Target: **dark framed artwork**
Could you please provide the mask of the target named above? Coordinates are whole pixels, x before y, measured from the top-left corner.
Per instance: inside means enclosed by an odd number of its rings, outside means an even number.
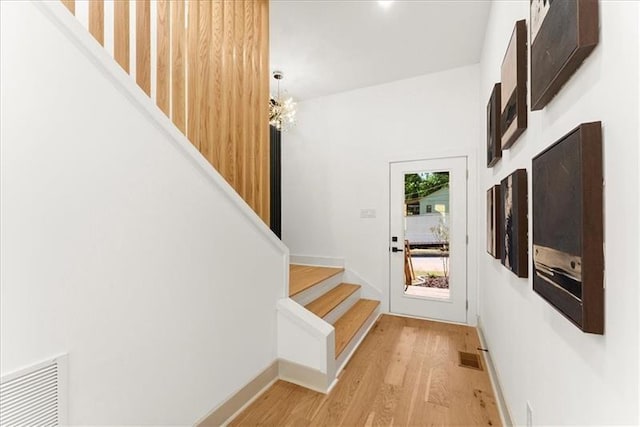
[[[493,88],[491,94],[487,107],[487,167],[492,167],[499,161],[502,155],[500,124],[500,116],[501,106],[500,102],[501,90],[501,83],[496,83]]]
[[[604,333],[604,292],[603,283],[604,265],[603,242],[603,179],[601,122],[582,124],[533,159],[532,171],[533,199],[533,289],[583,331],[600,334]]]
[[[500,208],[501,204],[500,195],[500,185],[495,185],[487,191],[487,252],[497,259],[501,259],[500,230]]]
[[[548,104],[575,72],[598,44],[599,38],[599,23],[598,0],[530,0],[531,56],[531,96],[532,110],[540,110]]]
[[[500,231],[501,257],[502,264],[520,278],[528,278],[528,224],[527,213],[528,209],[527,194],[527,174],[526,169],[518,169],[501,181],[500,196]]]
[[[527,127],[527,44],[526,21],[522,20],[516,22],[501,68],[501,146],[503,150],[510,148]]]

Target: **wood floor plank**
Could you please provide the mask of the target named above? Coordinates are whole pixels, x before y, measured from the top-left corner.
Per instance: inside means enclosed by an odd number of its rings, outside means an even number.
[[[323,395],[280,380],[233,420],[231,426],[268,425],[289,426],[317,426],[392,425],[397,426],[474,425],[497,426],[501,425],[497,407],[487,372],[457,366],[457,352],[470,350],[479,344],[474,328],[395,316],[383,315],[378,320],[343,371],[339,381],[330,394]],[[428,373],[433,367],[446,369],[448,407],[424,400],[428,379]],[[397,356],[404,360],[408,351],[406,372],[403,383],[397,385]],[[394,384],[386,384],[387,372],[393,372]],[[439,392],[432,383],[430,394]]]
[[[289,296],[293,296],[319,283],[344,271],[344,268],[309,266],[290,264],[289,287]]]
[[[379,301],[364,299],[360,299],[356,304],[339,319],[335,322],[335,357],[337,358],[347,346],[351,340],[380,303]]]
[[[306,309],[312,312],[317,316],[323,318],[330,312],[360,288],[360,286],[358,285],[342,283],[341,284],[305,306]]]
[[[400,338],[397,343],[392,356],[392,360],[387,370],[384,380],[386,384],[399,386],[403,384],[406,371],[412,355],[417,337],[417,332],[415,328],[408,327],[404,327],[401,333]]]

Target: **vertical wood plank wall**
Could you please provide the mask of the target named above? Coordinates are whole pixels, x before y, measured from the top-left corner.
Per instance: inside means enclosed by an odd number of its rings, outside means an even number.
[[[130,59],[130,14],[129,12],[130,4],[129,0],[116,0],[114,3],[114,58],[128,74],[129,71]]]
[[[159,108],[168,116],[170,115],[169,105],[170,75],[169,61],[170,61],[170,20],[169,0],[157,0],[157,48],[156,95],[156,102]]]
[[[70,12],[75,15],[75,0],[61,0],[63,4],[67,7]]]
[[[136,81],[141,89],[149,95],[151,95],[150,50],[151,52],[150,41],[150,4],[149,0],[136,0],[136,32],[135,36],[136,40]]]
[[[104,0],[93,0],[89,2],[89,31],[100,44],[104,46]]]
[[[186,86],[185,77],[185,55],[186,51],[185,26],[185,4],[182,0],[177,2],[170,2],[171,6],[171,86],[171,117],[174,123],[182,133],[186,133],[186,117],[185,90]]]
[[[270,224],[270,195],[268,102],[269,98],[269,39],[269,0],[143,0],[135,0],[135,24],[130,26],[129,0],[114,0],[114,22],[104,22],[104,0],[89,0],[89,21],[86,25],[100,44],[104,45],[104,25],[113,27],[113,57],[127,73],[131,73],[140,87],[187,137],[202,154],[266,223]],[[157,22],[155,34],[151,34],[151,7],[155,7]],[[129,55],[132,44],[135,49],[135,70],[130,70]],[[71,12],[75,11],[75,0],[60,0]],[[155,71],[155,93],[151,89],[151,66]],[[154,59],[151,46],[156,46]]]

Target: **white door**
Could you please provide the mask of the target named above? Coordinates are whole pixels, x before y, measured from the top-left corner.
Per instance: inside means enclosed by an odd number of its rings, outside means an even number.
[[[461,323],[467,323],[467,157],[450,157],[437,159],[390,163],[390,233],[389,237],[390,277],[390,311],[394,313]]]

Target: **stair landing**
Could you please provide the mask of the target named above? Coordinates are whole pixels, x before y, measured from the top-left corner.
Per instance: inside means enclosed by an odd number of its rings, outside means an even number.
[[[323,281],[344,271],[344,268],[326,267],[310,266],[291,264],[290,266],[289,283],[289,296],[291,297],[304,291]]]

